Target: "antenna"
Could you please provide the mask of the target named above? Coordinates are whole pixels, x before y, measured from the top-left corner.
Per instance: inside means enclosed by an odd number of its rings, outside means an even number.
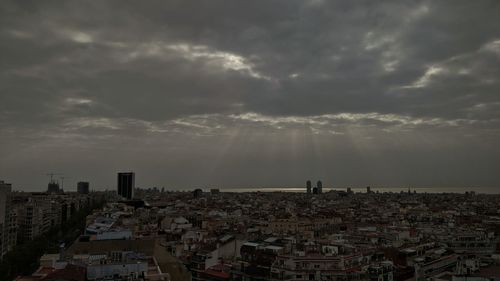
[[[48,172],[50,173],[45,174],[49,176],[50,176],[50,181],[51,183],[54,182],[54,176],[60,175],[64,175],[60,173]]]

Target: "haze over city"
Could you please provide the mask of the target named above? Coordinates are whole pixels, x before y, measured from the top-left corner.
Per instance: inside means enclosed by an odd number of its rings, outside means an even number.
[[[45,191],[49,172],[65,174],[65,186],[74,190],[77,181],[89,181],[94,189],[116,188],[116,171],[135,171],[137,185],[143,187],[157,186],[175,189],[201,187],[235,188],[240,187],[283,186],[302,187],[307,179],[321,179],[326,187],[402,186],[423,187],[500,187],[500,1],[186,1],[177,1],[70,1],[0,1],[0,177],[18,190]]]

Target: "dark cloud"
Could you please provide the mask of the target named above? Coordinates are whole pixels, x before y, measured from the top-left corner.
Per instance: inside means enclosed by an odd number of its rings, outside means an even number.
[[[493,171],[498,168],[500,132],[500,4],[496,1],[262,1],[132,1],[1,1],[0,11],[0,176],[24,189],[40,189],[44,173],[53,169],[71,175],[69,182],[87,178],[100,187],[113,187],[114,171],[136,169],[139,184],[189,188],[195,185],[247,186],[258,185],[299,185],[308,177],[321,178],[330,185],[499,185],[500,177]]]

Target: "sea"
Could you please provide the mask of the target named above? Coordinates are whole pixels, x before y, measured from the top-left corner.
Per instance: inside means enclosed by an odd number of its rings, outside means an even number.
[[[464,193],[473,191],[477,194],[500,194],[500,187],[411,187],[410,190],[412,192],[416,191],[418,193]],[[307,188],[303,187],[254,187],[246,188],[220,188],[220,192],[305,192]],[[409,187],[371,187],[372,192],[378,192],[382,193],[387,192],[398,193],[402,191],[407,192]],[[343,188],[328,188],[324,187],[322,192],[327,192],[331,190],[340,191],[347,191],[347,187]],[[366,191],[366,187],[352,187],[351,190],[356,193],[360,192],[365,193]]]

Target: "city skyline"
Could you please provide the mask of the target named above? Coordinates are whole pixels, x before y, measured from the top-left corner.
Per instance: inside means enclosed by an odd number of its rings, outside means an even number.
[[[303,186],[306,179],[321,179],[326,187],[406,186],[417,187],[500,187],[500,34],[500,1],[413,1],[409,2],[369,1],[288,1],[241,2],[155,1],[144,3],[117,1],[96,2],[2,1],[0,6],[0,178],[18,190],[43,191],[48,181],[47,173],[64,173],[64,189],[73,190],[80,181],[90,182],[91,189],[116,189],[116,172],[133,171],[138,175],[137,186],[176,188],[220,187]]]
[[[498,187],[490,186],[412,186],[408,185],[404,186],[371,185],[363,186],[350,185],[346,186],[332,185],[327,185],[323,187],[323,182],[319,179],[314,186],[311,181],[307,180],[302,186],[298,185],[279,185],[273,186],[269,185],[253,186],[217,186],[213,185],[187,186],[179,186],[156,184],[148,186],[142,185],[135,185],[135,172],[131,171],[119,171],[114,174],[115,178],[115,184],[108,186],[93,186],[89,181],[78,181],[75,186],[65,186],[68,188],[62,189],[59,181],[69,177],[53,178],[54,174],[47,174],[51,176],[47,186],[37,187],[36,189],[28,190],[21,188],[16,188],[15,184],[9,183],[9,185],[14,185],[12,191],[17,192],[57,194],[72,193],[87,194],[90,192],[115,192],[125,198],[132,199],[134,196],[134,190],[155,190],[165,192],[190,192],[198,189],[204,192],[209,192],[214,189],[224,192],[235,192],[240,193],[253,192],[291,192],[296,193],[319,194],[326,192],[345,192],[368,193],[372,192],[381,193],[401,193],[412,192],[436,194],[457,194],[473,192],[480,194],[499,194]],[[120,183],[120,178],[124,175],[131,175],[132,179],[132,184],[129,192],[122,191],[124,185]],[[57,191],[51,190],[51,186],[57,188]],[[118,179],[116,181],[116,175],[118,175]]]

